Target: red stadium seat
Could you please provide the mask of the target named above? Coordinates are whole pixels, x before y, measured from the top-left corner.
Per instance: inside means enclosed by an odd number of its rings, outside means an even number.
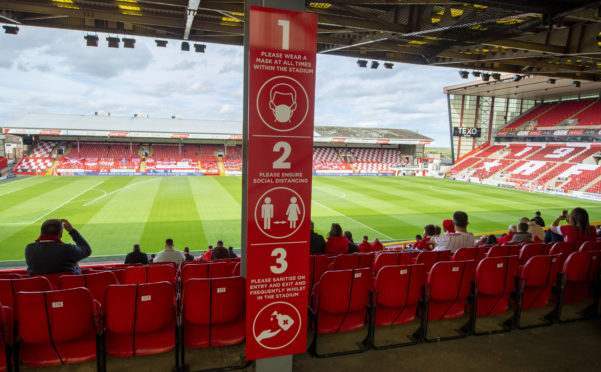
[[[451,261],[463,261],[474,260],[476,267],[480,262],[486,255],[486,248],[480,247],[475,247],[473,248],[460,248],[451,256]]]
[[[234,267],[234,268],[232,272],[232,276],[240,276],[240,262],[237,262]]]
[[[47,278],[43,277],[35,277],[33,278],[9,279],[0,279],[0,303],[3,305],[8,306],[14,309],[14,299],[17,293],[21,291],[46,291],[51,290],[51,285]]]
[[[190,279],[197,278],[205,279],[208,278],[231,277],[233,269],[229,263],[223,262],[210,262],[210,263],[190,265],[186,265],[183,269],[181,275],[181,281],[182,285]]]
[[[601,241],[586,241],[584,242],[583,242],[579,249],[580,252],[591,251],[601,251]]]
[[[1,273],[0,274],[0,279],[19,279],[24,277],[20,275],[20,274],[12,272],[3,272]]]
[[[7,306],[2,306],[0,303],[0,333],[1,331],[0,340],[0,372],[11,371],[12,369],[12,351],[13,329],[13,312],[11,308]]]
[[[559,270],[561,270],[565,261],[570,254],[577,251],[579,246],[576,242],[558,242],[553,244],[548,254],[551,255],[558,255],[559,260],[558,265]]]
[[[66,289],[71,288],[84,287],[89,289],[94,299],[104,306],[104,292],[109,285],[118,284],[116,277],[111,271],[100,271],[99,272],[79,275],[69,275],[61,276],[58,281],[59,289]]]
[[[74,275],[75,273],[70,271],[68,272],[64,272],[48,274],[38,275],[30,275],[33,277],[45,277],[50,282],[52,289],[58,289],[58,280],[61,276],[66,275]]]
[[[562,268],[559,286],[559,295],[555,296],[557,320],[561,321],[588,318],[596,315],[598,303],[598,283],[601,258],[601,251],[593,252],[575,252],[569,255]],[[583,302],[587,302],[587,297],[589,301],[586,308],[578,312],[581,316],[574,319],[562,319],[562,315],[563,305]]]
[[[165,282],[158,283],[113,285],[109,286],[105,293],[105,352],[109,355],[115,357],[127,357],[163,353],[170,351],[176,346],[176,313],[177,309],[174,286]],[[176,371],[179,366],[177,348],[175,352],[176,364]]]
[[[381,349],[412,344],[419,342],[417,339],[411,342],[383,346],[375,345],[375,333],[376,327],[387,326],[409,323],[415,320],[416,311],[422,292],[422,288],[426,281],[426,274],[424,265],[418,264],[416,265],[404,265],[386,266],[379,270],[375,280],[370,321],[369,341],[371,346],[377,349]]]
[[[374,259],[374,255],[373,251],[368,253],[358,253],[357,255],[359,256],[359,260],[357,268],[372,268],[372,266]]]
[[[471,291],[471,283],[474,278],[474,274],[475,270],[473,261],[459,261],[455,262],[438,262],[434,264],[428,276],[427,283],[427,287],[425,291],[422,305],[418,312],[422,321],[420,329],[415,335],[427,341],[431,341],[428,335],[429,322],[433,321],[453,319],[461,317],[465,312],[467,299]],[[459,336],[437,337],[436,340],[451,339],[459,337],[463,337],[468,334],[464,334]]]
[[[518,258],[515,256],[508,256],[504,257],[490,257],[483,259],[477,267],[475,279],[475,312],[472,312],[471,327],[471,332],[475,334],[485,334],[496,333],[504,331],[510,331],[511,327],[504,325],[503,329],[480,332],[477,331],[477,321],[478,317],[490,316],[504,313],[508,311],[510,302],[510,297],[515,287],[515,278],[517,273],[518,263]]]
[[[335,257],[333,264],[329,266],[329,270],[345,270],[358,268],[359,262],[359,254],[340,254]]]
[[[239,344],[243,342],[245,337],[245,315],[246,283],[245,278],[239,276],[234,277],[207,279],[190,279],[185,283],[182,295],[181,316],[182,328],[181,345],[181,364],[185,366],[185,347],[196,348],[214,347]]]
[[[311,255],[309,262],[310,262],[309,269],[309,295],[311,295],[315,283],[319,281],[323,273],[327,271],[330,264],[333,263],[335,256],[321,255]]]
[[[319,282],[314,286],[313,301],[310,311],[313,334],[313,340],[309,350],[312,355],[324,357],[365,351],[367,347],[362,347],[357,350],[324,354],[319,354],[317,348],[318,334],[345,332],[357,330],[364,326],[369,298],[369,292],[372,282],[371,269],[363,268],[337,271],[328,271],[323,274]]]
[[[63,290],[35,292],[19,292],[16,297],[15,317],[17,326],[18,342],[15,346],[15,364],[20,362],[32,367],[37,367],[87,362],[96,359],[99,370],[101,359],[97,357],[100,344],[100,335],[102,331],[101,318],[97,307],[89,291],[83,287]]]
[[[497,257],[514,256],[512,255],[518,256],[522,245],[511,244],[506,245],[495,245],[490,248],[487,254],[487,257]]]
[[[123,274],[123,284],[131,284],[154,283],[162,281],[166,281],[176,286],[177,281],[177,271],[176,266],[168,264],[157,264],[142,266],[128,267]]]
[[[401,254],[400,252],[384,252],[377,255],[373,263],[372,268],[373,273],[377,276],[378,273],[382,267],[387,266],[399,265],[400,258]]]
[[[549,252],[549,246],[545,243],[528,243],[521,247],[519,258],[519,265],[524,266],[531,257],[541,255],[547,255]]]
[[[415,259],[415,264],[424,264],[425,266],[426,272],[430,272],[430,271],[434,264],[440,261],[451,261],[451,250],[444,250],[442,251],[423,251],[419,253]]]

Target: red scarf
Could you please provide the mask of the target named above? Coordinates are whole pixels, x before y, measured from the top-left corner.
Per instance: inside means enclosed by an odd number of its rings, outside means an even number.
[[[36,242],[45,241],[54,241],[59,243],[63,243],[58,235],[47,235],[41,234],[36,241]]]

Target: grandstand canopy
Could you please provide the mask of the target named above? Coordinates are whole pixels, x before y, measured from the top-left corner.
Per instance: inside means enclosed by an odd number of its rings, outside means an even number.
[[[133,138],[142,140],[179,139],[220,140],[242,141],[242,123],[234,121],[151,118],[142,115],[126,117],[99,115],[28,114],[9,123],[3,127],[3,134],[82,137],[123,138]],[[393,145],[400,144],[430,144],[433,139],[408,130],[401,129],[369,128],[356,128],[325,126],[316,126],[314,130],[314,143],[363,144]]]
[[[537,101],[562,98],[567,97],[589,97],[593,95],[599,96],[599,92],[601,92],[601,82],[585,81],[580,81],[580,87],[575,86],[572,79],[550,79],[544,76],[539,76],[525,75],[518,81],[513,80],[514,75],[503,75],[500,81],[472,81],[443,88],[445,94],[490,97],[512,98],[519,99],[528,99]]]
[[[481,0],[465,0],[460,2],[444,0],[330,0],[326,1],[307,1],[306,11],[319,14],[318,52],[365,59],[392,61],[426,65],[527,74],[539,74],[558,77],[596,81],[601,80],[601,51],[597,39],[601,30],[598,2],[579,0],[509,0],[505,1]],[[209,1],[169,0],[127,0],[105,1],[73,0],[12,0],[0,2],[0,22],[25,25],[71,29],[90,32],[103,32],[120,35],[146,36],[161,39],[174,39],[239,45],[243,43],[245,9],[243,0]]]

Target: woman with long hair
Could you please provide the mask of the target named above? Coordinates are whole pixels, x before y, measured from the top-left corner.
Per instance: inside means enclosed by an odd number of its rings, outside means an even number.
[[[339,223],[332,223],[330,231],[328,234],[327,239],[325,250],[325,254],[343,254],[348,252],[348,248],[349,242],[347,238],[343,235],[343,231]]]
[[[562,236],[564,242],[578,242],[596,240],[596,232],[594,226],[590,226],[588,213],[585,209],[577,207],[572,210],[569,214],[562,214],[554,220],[550,227],[551,231]],[[567,220],[568,225],[559,226],[560,220]]]

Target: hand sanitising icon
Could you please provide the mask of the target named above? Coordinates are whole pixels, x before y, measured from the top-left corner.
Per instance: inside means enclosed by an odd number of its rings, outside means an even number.
[[[257,341],[260,342],[265,339],[271,338],[279,334],[282,330],[285,331],[289,330],[294,324],[294,320],[289,316],[285,314],[281,314],[276,311],[275,310],[272,314],[270,319],[272,322],[277,319],[277,324],[280,329],[273,331],[269,329],[262,331],[256,338]]]

